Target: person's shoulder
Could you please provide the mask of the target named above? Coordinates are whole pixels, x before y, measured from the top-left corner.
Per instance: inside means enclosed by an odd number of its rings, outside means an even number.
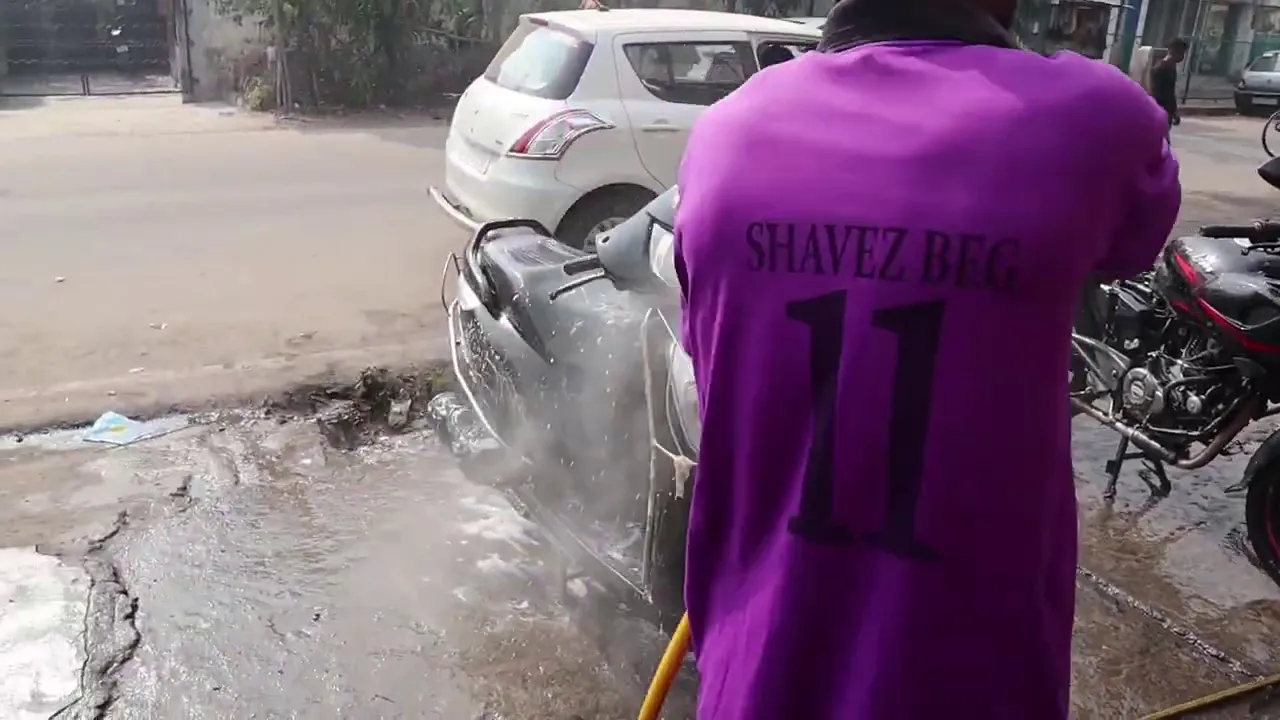
[[[793,103],[788,95],[798,78],[808,73],[791,66],[799,66],[804,57],[765,68],[753,74],[738,88],[702,111],[694,126],[694,135],[714,136],[721,141],[749,142],[754,129],[767,122],[779,110],[791,107]]]
[[[1091,59],[1069,51],[1026,59],[1047,92],[1039,95],[1056,115],[1068,119],[1082,130],[1091,126],[1115,142],[1122,144],[1153,134],[1163,137],[1166,127],[1164,112],[1145,89],[1118,68],[1103,61]]]
[[[1145,89],[1117,67],[1102,61],[1088,58],[1070,51],[1064,51],[1042,58],[1048,72],[1056,75],[1055,80],[1072,100],[1096,103],[1095,107],[1145,114],[1152,108],[1153,103]]]

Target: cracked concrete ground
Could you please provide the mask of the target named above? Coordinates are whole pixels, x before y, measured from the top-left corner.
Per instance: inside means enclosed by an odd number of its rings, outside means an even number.
[[[64,507],[14,511],[21,489],[0,488],[0,544],[30,541],[9,528],[47,526],[59,538],[39,548],[85,570],[91,587],[84,623],[83,685],[62,716],[70,718],[389,717],[420,718],[624,718],[639,705],[638,674],[650,667],[661,641],[656,629],[630,617],[589,578],[579,577],[531,523],[516,512],[501,488],[465,477],[424,430],[378,440],[349,453],[332,449],[312,421],[280,422],[229,415],[153,441],[118,449],[84,448],[69,442],[0,452],[12,481],[58,468]],[[124,505],[96,505],[105,488],[127,477],[148,478],[135,484],[143,493]],[[67,627],[47,634],[66,641]]]
[[[420,430],[346,451],[333,450],[311,422],[233,415],[202,417],[192,428],[124,449],[87,446],[75,432],[0,441],[0,718],[94,718],[340,717],[613,719],[632,716],[662,642],[655,629],[581,573],[483,477],[468,477]],[[438,171],[440,127],[400,123],[344,124],[285,129],[237,114],[119,104],[104,113],[17,116],[0,106],[0,148],[13,171],[0,180],[6,259],[0,266],[0,332],[15,340],[0,355],[0,413],[10,425],[91,416],[104,409],[178,404],[269,390],[319,371],[417,355],[439,342],[434,265],[462,235],[430,218],[435,211],[419,194]],[[1267,428],[1252,430],[1239,453],[1197,473],[1174,473],[1174,496],[1151,504],[1132,467],[1113,506],[1100,501],[1101,469],[1115,436],[1080,422],[1075,443],[1083,536],[1073,698],[1077,718],[1131,718],[1280,668],[1280,593],[1241,553],[1241,502],[1223,495]],[[1279,196],[1253,176],[1260,120],[1190,118],[1175,132],[1188,196],[1179,228],[1270,214]],[[1205,717],[1280,717],[1262,697]],[[681,693],[670,717],[687,716],[689,696]]]

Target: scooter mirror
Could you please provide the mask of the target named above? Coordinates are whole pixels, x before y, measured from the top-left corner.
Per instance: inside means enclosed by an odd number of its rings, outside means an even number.
[[[1280,190],[1280,157],[1276,157],[1268,160],[1258,167],[1257,171],[1260,177],[1272,187]]]
[[[668,281],[653,269],[652,253],[669,253],[672,249],[654,241],[655,236],[661,237],[662,233],[655,233],[654,228],[672,228],[674,220],[674,209],[677,191],[673,188],[659,196],[634,215],[618,225],[597,241],[596,249],[600,263],[609,277],[619,289],[640,292],[661,292],[670,290]]]

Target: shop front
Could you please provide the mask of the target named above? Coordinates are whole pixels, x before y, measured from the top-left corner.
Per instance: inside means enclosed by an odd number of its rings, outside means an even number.
[[[1055,0],[1052,5],[1051,13],[1045,38],[1048,52],[1067,50],[1099,60],[1108,59],[1113,45],[1120,35],[1117,29],[1123,27],[1122,19],[1127,7],[1119,0]]]

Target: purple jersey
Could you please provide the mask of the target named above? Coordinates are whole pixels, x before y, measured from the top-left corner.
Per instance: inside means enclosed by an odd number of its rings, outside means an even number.
[[[1181,200],[1176,163],[1165,141],[1165,116],[1141,88],[1111,66],[1068,53],[1047,58],[1028,52],[954,43],[894,42],[805,56],[761,72],[707,112],[695,127],[681,169],[677,260],[686,306],[682,338],[694,361],[703,427],[689,533],[686,596],[701,679],[699,719],[883,720],[970,717],[986,720],[1050,720],[1067,717],[1077,533],[1068,405],[1069,335],[1082,286],[1093,274],[1126,275],[1148,268],[1171,230]]]

